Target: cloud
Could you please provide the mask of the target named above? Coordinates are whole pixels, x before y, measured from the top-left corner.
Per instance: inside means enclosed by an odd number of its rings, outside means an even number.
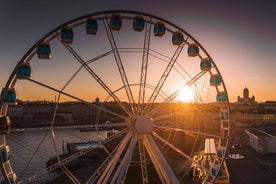
[[[256,79],[260,77],[257,76],[251,75],[253,76],[248,76],[249,79]]]

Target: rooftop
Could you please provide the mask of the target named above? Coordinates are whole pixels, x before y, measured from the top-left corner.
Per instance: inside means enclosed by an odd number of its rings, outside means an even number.
[[[276,139],[276,128],[275,124],[271,124],[273,125],[267,125],[251,128],[245,130],[246,132],[255,135],[253,136],[262,137],[267,137],[271,138]]]

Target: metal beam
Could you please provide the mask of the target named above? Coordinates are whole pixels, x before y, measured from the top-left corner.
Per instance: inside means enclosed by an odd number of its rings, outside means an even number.
[[[210,171],[198,162],[182,151],[176,147],[172,144],[167,141],[159,136],[157,133],[153,132],[153,135],[168,146],[175,151],[186,158],[191,161],[203,170],[208,174],[210,173]]]
[[[92,175],[88,180],[86,183],[87,184],[95,184],[97,180],[102,174],[105,170],[107,166],[114,157],[116,152],[117,152],[120,147],[121,144],[123,140],[113,149],[113,150],[109,155],[103,162],[100,166]]]
[[[130,116],[131,116],[131,114],[127,108],[122,104],[120,100],[111,90],[101,79],[88,65],[76,52],[69,44],[62,43],[61,39],[59,35],[56,36],[56,37],[75,58],[88,72],[98,83],[98,84],[102,86],[109,95],[113,98],[115,102],[117,102],[120,107]]]
[[[126,147],[132,136],[133,132],[131,131],[129,131],[121,142],[119,147],[115,154],[106,167],[104,171],[97,182],[99,184],[105,184],[111,182],[109,181],[111,176],[112,175],[115,168],[118,163],[121,156]]]
[[[86,102],[86,101],[74,96],[57,89],[55,89],[55,88],[40,82],[32,79],[27,79],[30,81],[37,84],[49,89],[53,91],[55,91],[59,93],[74,99],[79,101],[87,105],[95,107],[95,108],[108,113],[116,116],[122,118],[122,119],[127,120],[127,118],[126,117],[119,114],[115,113],[100,106],[96,105],[95,105],[92,103]]]
[[[147,167],[147,163],[146,156],[145,147],[142,141],[142,137],[146,135],[140,135],[139,138],[138,142],[139,148],[140,163],[141,167],[142,179],[143,184],[147,184],[149,183],[148,176]]]
[[[148,23],[147,21],[146,26],[144,40],[143,54],[142,63],[140,79],[139,96],[138,102],[139,108],[139,109],[140,114],[143,110],[145,94],[146,81],[147,77],[148,60],[149,52],[150,43],[151,27],[151,23]]]
[[[123,183],[126,177],[128,168],[131,161],[132,156],[135,148],[137,144],[138,138],[138,133],[136,132],[132,139],[124,156],[120,162],[120,164],[116,170],[116,172],[114,174],[110,183],[112,184],[117,183],[115,184]]]
[[[167,127],[156,125],[154,125],[154,128],[157,128],[167,130],[171,130],[180,132],[184,132],[190,134],[196,135],[200,135],[213,138],[224,139],[228,139],[228,137],[225,137],[213,134],[210,134],[202,132],[195,131],[191,130],[183,129],[179,128]]]
[[[143,137],[143,142],[148,153],[159,176],[160,181],[165,184],[171,183],[178,184],[178,183],[182,183],[177,176],[167,161],[162,152],[157,145],[154,140],[150,133],[147,135]]]
[[[135,102],[133,96],[128,80],[127,76],[124,69],[123,63],[122,63],[120,55],[114,38],[107,19],[104,19],[103,22],[109,39],[112,49],[116,62],[118,69],[119,70],[122,81],[125,88],[126,93],[129,101],[130,107],[131,105],[132,113],[135,115],[137,115],[137,110],[135,107]]]
[[[148,101],[148,102],[144,110],[145,113],[149,110],[155,101],[162,87],[165,82],[171,71],[171,70],[176,62],[186,42],[183,42],[182,44],[178,46],[170,61],[167,66],[160,79]]]
[[[206,73],[206,71],[202,71],[196,75],[188,81],[178,89],[165,99],[162,103],[169,103],[176,98],[179,93],[180,90],[185,86],[191,86],[193,84],[201,77]],[[157,107],[151,110],[151,111],[147,113],[148,116],[152,116],[158,112],[159,111],[159,107]]]

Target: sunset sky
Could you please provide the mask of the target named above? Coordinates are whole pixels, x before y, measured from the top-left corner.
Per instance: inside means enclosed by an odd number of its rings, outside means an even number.
[[[83,0],[78,1],[68,0],[64,1],[49,0],[45,1],[37,0],[15,0],[7,1],[1,0],[0,7],[0,85],[4,86],[12,70],[24,54],[44,35],[56,27],[70,20],[80,16],[95,12],[107,10],[132,10],[152,14],[165,19],[177,25],[185,30],[195,38],[204,47],[214,60],[225,82],[231,102],[235,102],[238,95],[242,96],[242,90],[246,87],[250,90],[250,96],[254,95],[257,102],[263,102],[267,100],[272,100],[276,101],[276,55],[276,14],[275,9],[276,5],[276,1],[272,0],[259,1],[253,0],[232,1],[224,0],[197,1],[175,0],[163,0],[159,1],[147,0],[132,1],[130,0],[103,0],[99,1]]]

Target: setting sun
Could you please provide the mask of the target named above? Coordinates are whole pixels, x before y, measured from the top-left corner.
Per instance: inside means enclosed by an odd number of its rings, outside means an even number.
[[[193,91],[192,88],[188,87],[189,86],[184,86],[179,92],[178,96],[178,100],[182,102],[190,103],[194,101]]]

